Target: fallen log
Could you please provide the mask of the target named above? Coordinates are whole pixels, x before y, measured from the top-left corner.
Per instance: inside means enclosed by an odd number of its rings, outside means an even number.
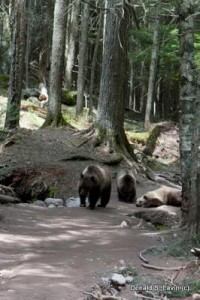
[[[11,204],[17,203],[21,203],[21,200],[18,198],[10,196],[5,195],[1,195],[0,193],[0,204],[8,204],[13,203]]]

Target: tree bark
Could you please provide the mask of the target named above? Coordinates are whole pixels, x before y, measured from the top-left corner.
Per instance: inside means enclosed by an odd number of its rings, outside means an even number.
[[[62,116],[61,107],[62,84],[64,56],[65,37],[66,25],[66,13],[68,0],[56,0],[55,4],[54,15],[53,37],[52,44],[52,57],[51,62],[50,83],[49,102],[46,120],[42,126],[43,127],[49,126],[56,127],[66,125],[66,123]]]
[[[124,1],[118,0],[105,0],[105,11],[103,41],[103,51],[102,70],[100,88],[100,100],[99,98],[96,126],[96,144],[107,144],[109,153],[116,152],[121,150],[132,153],[131,149],[126,137],[123,125],[124,119],[124,104],[127,97],[128,69],[127,49],[129,16],[128,18],[129,9],[125,6]]]
[[[87,52],[88,36],[89,19],[90,13],[90,6],[88,3],[84,3],[83,11],[83,15],[81,25],[82,30],[81,31],[81,35],[79,49],[78,64],[78,68],[77,89],[77,96],[76,113],[77,117],[83,113],[84,99],[85,78],[85,73]]]
[[[92,59],[91,70],[90,80],[89,95],[89,115],[93,114],[92,113],[93,103],[93,93],[94,87],[95,75],[97,59],[99,46],[101,36],[102,28],[102,15],[100,15],[100,19],[99,20],[97,36],[96,37],[94,50]]]
[[[151,116],[152,106],[155,94],[155,88],[157,72],[157,68],[159,52],[159,33],[160,23],[158,15],[155,19],[154,28],[153,42],[152,51],[151,61],[149,78],[148,89],[148,93],[146,106],[145,119],[144,125],[145,129],[148,129],[150,126],[150,122],[151,122],[150,118]]]
[[[72,9],[70,17],[68,24],[68,28],[69,34],[67,38],[66,44],[65,57],[66,64],[65,71],[64,85],[64,89],[69,90],[73,89],[72,88],[72,80],[73,78],[72,73],[74,64],[75,56],[76,45],[78,36],[78,18],[80,7],[80,1],[78,0],[73,2]]]
[[[179,25],[180,49],[180,150],[181,162],[182,184],[182,218],[181,225],[190,224],[192,227],[193,219],[193,211],[195,208],[195,201],[190,197],[191,189],[191,175],[190,171],[191,165],[191,147],[195,102],[196,95],[195,94],[194,62],[194,21],[193,12],[194,14],[193,1],[191,0],[180,0],[179,3],[179,16],[180,20]]]
[[[10,74],[10,78],[8,94],[8,98],[6,115],[5,124],[5,129],[9,129],[8,130],[17,128],[19,126],[20,114],[20,109],[22,86],[25,65],[24,63],[25,59],[26,39],[27,20],[26,19],[26,8],[27,0],[13,0],[12,3],[11,21],[12,23],[12,41],[11,48],[12,53]]]

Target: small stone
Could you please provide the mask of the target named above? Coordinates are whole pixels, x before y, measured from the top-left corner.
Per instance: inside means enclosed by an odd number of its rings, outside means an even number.
[[[54,208],[57,207],[53,204],[51,204],[47,207],[50,208]]]
[[[65,200],[65,206],[68,207],[79,207],[80,205],[80,198],[76,197],[71,197]]]
[[[46,203],[44,201],[40,200],[37,200],[34,202],[33,203],[34,206],[47,207]]]
[[[121,228],[128,228],[129,226],[127,221],[123,221],[120,225]]]
[[[121,274],[115,273],[114,273],[111,278],[111,281],[116,284],[119,285],[125,285],[126,283],[125,277]]]
[[[125,279],[126,283],[129,284],[133,282],[133,277],[131,276],[126,276]]]
[[[53,198],[46,198],[45,201],[46,205],[49,207],[50,204],[53,204],[55,206],[63,206],[64,202],[63,204],[63,200],[58,198],[59,199]]]

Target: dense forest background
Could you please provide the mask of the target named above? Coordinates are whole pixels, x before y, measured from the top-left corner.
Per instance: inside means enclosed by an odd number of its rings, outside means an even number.
[[[189,223],[191,228],[200,231],[199,176],[198,155],[199,139],[199,95],[200,37],[200,18],[198,2],[190,0],[168,1],[94,0],[90,1],[50,0],[2,0],[0,7],[0,83],[1,93],[8,91],[8,100],[5,124],[5,129],[13,129],[19,126],[21,96],[37,96],[41,103],[48,102],[46,119],[42,127],[66,125],[67,121],[63,116],[60,103],[64,102],[70,105],[76,105],[76,117],[87,114],[89,121],[96,121],[91,127],[91,132],[96,131],[95,145],[100,145],[103,141],[107,143],[110,153],[120,150],[125,151],[131,155],[131,151],[125,134],[123,125],[125,113],[129,113],[133,121],[143,121],[145,130],[150,128],[151,123],[166,120],[180,122],[180,145],[183,191],[183,223]]]

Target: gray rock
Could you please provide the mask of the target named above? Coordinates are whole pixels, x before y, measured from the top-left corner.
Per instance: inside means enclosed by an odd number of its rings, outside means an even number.
[[[128,284],[132,283],[134,278],[131,276],[126,276],[125,279],[126,283]]]
[[[37,200],[34,202],[33,203],[34,206],[47,207],[47,205],[44,201],[40,200]]]
[[[47,206],[51,205],[52,204],[55,206],[63,206],[63,200],[58,198],[57,199],[55,198],[46,198],[44,202],[45,202]]]
[[[111,281],[116,284],[118,285],[122,285],[122,286],[126,284],[126,282],[125,278],[122,274],[114,273],[111,278]]]
[[[80,198],[76,197],[71,197],[65,200],[65,206],[68,207],[79,207],[80,205]]]
[[[48,205],[48,208],[55,208],[57,207],[53,204]]]

